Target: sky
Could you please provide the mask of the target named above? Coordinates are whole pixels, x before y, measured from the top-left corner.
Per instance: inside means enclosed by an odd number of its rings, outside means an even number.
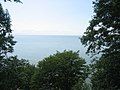
[[[92,0],[20,0],[24,3],[23,4],[19,3],[2,2],[4,9],[8,9],[9,12],[11,17],[12,24],[13,34],[18,35],[83,35],[86,29],[89,24],[89,22],[91,19],[93,13]]]

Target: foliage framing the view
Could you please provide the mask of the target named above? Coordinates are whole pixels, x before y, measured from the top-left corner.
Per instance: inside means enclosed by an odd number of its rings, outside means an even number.
[[[32,82],[32,86],[33,90],[72,90],[73,86],[77,84],[79,80],[79,87],[83,87],[82,86],[87,76],[86,68],[85,64],[85,60],[79,57],[79,56],[78,52],[69,51],[65,51],[61,53],[59,52],[57,52],[57,53],[46,58],[41,61],[39,61],[38,66],[38,73],[37,71],[33,77]]]
[[[93,90],[119,90],[120,88],[120,71],[119,73],[120,69],[120,53],[118,53],[118,54],[110,56],[109,56],[105,58],[106,57],[101,57],[100,60],[96,61],[92,66],[92,74],[91,72],[92,78],[91,76],[92,86]]]
[[[120,0],[96,0],[93,2],[94,6],[94,12],[95,14],[90,22],[90,24],[86,31],[81,39],[82,44],[89,47],[88,48],[87,53],[95,54],[102,53],[100,59],[100,60],[94,62],[94,63],[92,66],[92,71],[91,75],[92,75],[91,79],[92,83],[93,87],[92,85],[93,90],[116,90],[120,89],[120,52]]]
[[[9,52],[13,52],[13,45],[15,45],[15,41],[13,41],[12,30],[11,29],[11,25],[10,16],[7,10],[5,12],[3,9],[1,3],[0,6],[0,57],[2,57],[7,56],[5,55]]]
[[[84,45],[88,46],[88,51],[86,52],[90,52],[94,53],[96,52],[100,53],[98,52],[103,52],[107,54],[108,53],[112,53],[117,52],[115,53],[120,53],[120,10],[119,12],[120,8],[120,0],[95,0],[94,5],[94,9],[95,15],[94,15],[92,20],[90,21],[90,25],[87,29],[87,30],[84,35],[81,39],[81,41]]]

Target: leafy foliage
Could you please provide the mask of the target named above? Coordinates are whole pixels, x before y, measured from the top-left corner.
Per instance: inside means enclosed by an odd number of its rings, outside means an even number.
[[[0,90],[17,90],[18,88],[28,90],[30,90],[30,84],[31,78],[34,73],[35,69],[35,66],[29,64],[28,61],[27,61],[23,59],[19,60],[16,56],[9,57],[8,58],[7,53],[12,53],[13,51],[13,44],[14,46],[16,42],[14,41],[13,40],[14,37],[12,35],[11,25],[10,16],[8,12],[8,10],[4,11],[1,4],[0,5]],[[14,2],[20,2],[20,0],[14,0]],[[13,1],[11,0],[4,0],[5,2],[8,1]]]
[[[78,80],[78,81],[74,86],[72,89],[73,90],[92,90],[92,85],[89,80],[88,82],[87,80],[87,78],[84,83],[81,83],[81,80]],[[81,87],[81,85],[82,85],[82,86]]]
[[[32,77],[34,74],[36,70],[36,67],[34,65],[28,64],[24,66],[22,72],[24,75],[23,76],[22,83],[20,87],[22,89],[26,90],[30,90],[31,85],[31,81]]]
[[[106,54],[108,53],[112,53],[115,52],[120,53],[120,11],[119,13],[120,7],[120,0],[96,0],[94,3],[94,9],[95,15],[94,15],[92,20],[90,21],[90,25],[87,29],[87,30],[81,39],[81,41],[84,45],[88,46],[88,52],[87,50],[88,54],[90,52],[94,53],[98,52],[96,53],[102,52]]]
[[[89,26],[81,39],[82,44],[89,47],[88,48],[87,53],[92,53],[93,55],[96,54],[101,53],[101,57],[100,60],[95,61],[92,66],[93,71],[92,74],[92,78],[93,90],[116,90],[120,89],[120,52],[120,10],[120,0],[95,0],[95,2],[93,2],[94,6],[94,10],[95,14],[90,22],[90,26]]]
[[[22,3],[20,0],[4,0],[5,2],[10,1],[11,2],[12,1]]]
[[[34,73],[35,69],[35,66],[29,64],[27,60],[23,59],[19,60],[19,58],[18,60],[16,56],[12,57],[7,58],[9,59],[4,59],[3,62],[4,63],[1,67],[0,65],[0,90],[10,90],[8,89],[12,90],[16,90],[18,88],[28,90],[30,89],[30,84],[31,78]]]
[[[22,79],[23,75],[21,72],[22,72],[22,67],[23,67],[27,64],[25,60],[18,60],[17,57],[9,57],[8,59],[4,59],[3,62],[4,63],[1,67],[0,65],[0,88],[1,90],[5,90],[12,89],[13,90],[17,88],[22,83]]]
[[[4,58],[8,52],[13,52],[13,44],[14,46],[16,42],[14,41],[13,40],[12,32],[11,27],[10,15],[9,14],[7,10],[5,12],[3,9],[1,3],[0,5],[0,56],[1,60],[3,56]]]
[[[85,61],[84,59],[80,58],[78,52],[69,51],[65,51],[61,53],[59,52],[57,52],[57,53],[46,58],[41,61],[39,61],[38,66],[38,70],[34,75],[32,80],[32,84],[33,86],[32,85],[33,90],[71,90],[74,85],[79,81],[77,80],[81,80],[81,85],[82,87],[83,83],[87,76]]]
[[[114,54],[116,55],[109,56],[105,58],[106,57],[101,57],[100,60],[95,62],[96,63],[92,65],[93,72],[92,73],[92,78],[91,78],[93,86],[93,90],[116,90],[120,89],[120,81],[119,83],[120,79],[120,71],[119,73],[120,69],[120,60],[119,62],[120,58],[120,54]]]

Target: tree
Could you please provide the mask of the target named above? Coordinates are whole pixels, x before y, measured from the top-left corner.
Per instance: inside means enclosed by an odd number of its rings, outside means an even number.
[[[25,80],[25,76],[26,77],[24,72],[23,71],[25,67],[29,64],[26,60],[22,59],[22,60],[17,59],[16,55],[15,57],[10,57],[6,59],[4,59],[4,64],[1,68],[0,73],[0,90],[10,90],[8,89],[12,90],[16,90],[17,88],[22,86]]]
[[[11,27],[10,15],[9,14],[7,10],[5,12],[3,9],[1,3],[0,5],[0,57],[1,59],[0,60],[7,55],[8,52],[13,52],[13,44],[14,46],[16,42],[14,41],[13,40],[12,32]]]
[[[10,1],[11,3],[11,1],[23,3],[19,0],[4,0],[4,2]]]
[[[65,51],[61,53],[59,52],[57,52],[57,53],[46,58],[41,61],[39,61],[37,69],[38,69],[36,73],[34,75],[32,81],[32,86],[33,90],[72,90],[72,87],[79,81],[77,80],[81,80],[80,83],[81,81],[81,86],[82,86],[87,76],[85,61],[85,60],[80,57],[79,56],[78,52],[69,51]]]
[[[9,52],[13,52],[13,44],[14,46],[16,42],[14,41],[13,40],[12,32],[11,27],[11,23],[10,16],[7,9],[5,12],[2,7],[1,2],[0,4],[0,59],[1,59],[6,56],[7,53]],[[4,0],[4,2],[11,1],[23,3],[19,0]]]
[[[34,65],[29,64],[29,62],[27,60],[23,59],[19,60],[17,57],[17,56],[12,57],[14,56],[10,57],[4,60],[4,66],[1,67],[0,74],[0,90],[10,90],[8,89],[12,90],[16,90],[17,88],[26,90],[30,90],[30,86],[31,78],[34,73],[36,69]]]
[[[12,52],[13,52],[13,44],[14,46],[16,42],[14,40],[13,42],[13,37],[11,33],[12,33],[11,26],[10,21],[11,23],[9,14],[7,10],[5,12],[3,9],[1,3],[0,5],[0,80],[1,80],[0,84],[3,84],[5,82],[2,82],[2,80],[5,76],[4,77],[5,72],[4,72],[7,67],[6,64],[6,60],[8,60],[7,53]],[[9,64],[9,61],[8,62]]]
[[[88,45],[88,51],[87,49],[88,54],[90,52],[94,53],[98,52],[97,53],[101,52],[106,54],[119,53],[120,53],[120,11],[119,13],[120,7],[120,0],[96,0],[94,3],[94,9],[95,15],[94,15],[92,20],[90,21],[90,25],[87,29],[87,30],[81,39],[82,44],[86,45],[87,47]]]
[[[91,77],[92,75],[91,80],[93,87],[92,85],[93,90],[119,90],[120,88],[120,71],[119,73],[120,69],[120,57],[118,57],[120,54],[116,54],[118,55],[113,55],[111,56],[113,57],[109,56],[105,58],[106,57],[102,57],[98,60],[96,60],[96,63],[95,61],[93,65],[92,63],[92,70]]]
[[[116,90],[120,89],[120,68],[120,11],[119,13],[120,7],[120,0],[95,0],[95,2],[93,2],[94,6],[94,10],[95,16],[94,14],[92,21],[91,19],[90,24],[89,26],[84,34],[81,39],[82,44],[89,47],[88,48],[87,53],[96,54],[102,53],[101,54],[100,60],[94,62],[92,68],[93,68],[92,77],[93,90]]]
[[[5,76],[6,72],[5,72],[7,67],[6,62],[9,63],[9,61],[7,62],[8,59],[7,54],[7,53],[12,52],[13,52],[13,45],[15,45],[15,41],[13,41],[13,37],[11,33],[12,33],[11,26],[10,21],[11,23],[9,14],[7,10],[5,12],[3,9],[1,3],[0,6],[0,81],[1,79],[0,84],[1,89],[4,85],[2,84],[8,84],[6,83],[5,83],[3,79],[5,79]]]
[[[23,67],[22,68],[22,73],[24,74],[21,80],[22,80],[22,82],[20,86],[20,88],[26,90],[30,90],[32,77],[34,74],[36,70],[36,67],[35,66],[28,63],[28,64]]]
[[[8,58],[7,53],[12,53],[13,51],[13,46],[15,45],[16,41],[13,40],[14,37],[12,36],[11,23],[10,16],[8,12],[8,10],[4,11],[1,4],[0,5],[0,90],[16,90],[17,88],[22,86],[23,85],[23,81],[25,81],[25,77],[26,73],[23,73],[23,67],[25,67],[27,63],[26,61],[22,59],[22,60],[17,59],[17,57],[9,57]],[[21,2],[18,0],[14,0],[14,2]],[[13,1],[11,0],[4,0],[5,2],[8,1]]]
[[[92,85],[90,81],[88,80],[88,76],[83,84],[83,81],[82,83],[80,78],[77,83],[73,86],[72,90],[92,90]]]

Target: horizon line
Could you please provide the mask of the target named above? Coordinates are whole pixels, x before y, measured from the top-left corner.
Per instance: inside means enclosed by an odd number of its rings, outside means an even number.
[[[81,36],[83,35],[78,35],[66,34],[12,34],[15,36]]]

